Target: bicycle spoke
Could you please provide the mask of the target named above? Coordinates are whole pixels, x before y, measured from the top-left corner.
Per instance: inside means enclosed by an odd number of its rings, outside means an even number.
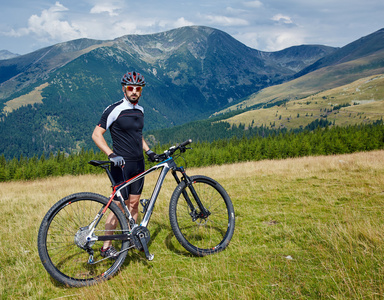
[[[108,201],[108,199],[100,195],[89,193],[78,193],[73,197],[68,196],[57,203],[46,216],[39,231],[38,246],[39,244],[39,254],[44,265],[48,272],[56,279],[66,284],[73,286],[80,286],[97,282],[100,278],[107,278],[115,273],[124,260],[127,251],[123,251],[116,260],[112,259],[103,259],[99,250],[103,245],[104,241],[97,241],[97,235],[101,235],[105,236],[117,234],[121,234],[128,231],[128,227],[124,216],[120,209],[115,204],[110,206],[107,212],[98,222],[98,226],[94,231],[90,231],[88,227]],[[105,227],[107,216],[111,213],[117,216],[117,226],[116,230],[105,231]],[[129,247],[128,241],[112,240],[111,243],[118,252]],[[90,236],[93,237],[91,242],[86,238]],[[93,263],[93,261],[98,261],[98,263]],[[112,206],[114,210],[110,210]]]
[[[233,208],[229,198],[222,187],[211,179],[203,176],[194,176],[190,178],[193,183],[192,186],[199,200],[208,214],[200,212],[200,209],[190,189],[185,183],[181,183],[172,196],[170,208],[170,217],[172,228],[176,237],[183,246],[187,250],[196,255],[205,255],[220,251],[226,247],[233,233],[234,227]],[[184,197],[185,192],[196,211],[192,211]]]

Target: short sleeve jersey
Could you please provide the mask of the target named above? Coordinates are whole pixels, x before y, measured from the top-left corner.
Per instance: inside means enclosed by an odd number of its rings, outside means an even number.
[[[110,129],[113,145],[113,150],[115,154],[123,156],[126,161],[137,161],[143,159],[142,136],[142,130],[144,126],[144,110],[141,106],[133,104],[123,98],[123,99],[107,107],[104,111],[98,125],[99,126],[105,129]]]

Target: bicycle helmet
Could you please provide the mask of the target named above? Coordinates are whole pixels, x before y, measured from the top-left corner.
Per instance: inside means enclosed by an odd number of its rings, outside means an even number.
[[[121,83],[123,86],[130,85],[145,86],[145,81],[144,76],[139,73],[132,71],[133,72],[128,72],[125,74],[124,75],[121,80]]]

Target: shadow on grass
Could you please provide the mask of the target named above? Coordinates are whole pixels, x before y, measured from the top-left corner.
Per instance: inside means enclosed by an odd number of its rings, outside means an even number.
[[[174,235],[170,227],[164,223],[152,222],[151,227],[155,229],[151,231],[151,236],[148,245],[149,250],[152,244],[157,238],[161,231],[165,229],[169,233],[166,237],[164,241],[166,248],[176,254],[181,255],[187,257],[197,257],[185,250],[181,250],[176,247],[173,243],[178,243],[177,240],[172,241]],[[139,262],[149,269],[153,267],[148,261],[145,256],[144,251],[140,251],[133,249],[128,250],[128,254],[123,263],[120,267],[119,271],[107,280],[111,279],[116,276],[119,272],[123,272],[128,269],[131,263]],[[54,278],[50,277],[50,280],[55,287],[63,289],[73,288],[60,282],[55,280]],[[107,281],[104,279],[99,282]],[[95,283],[91,285],[98,284]]]

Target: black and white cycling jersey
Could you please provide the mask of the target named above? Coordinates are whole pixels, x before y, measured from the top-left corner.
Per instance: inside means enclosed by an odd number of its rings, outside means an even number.
[[[125,99],[123,99],[107,107],[104,111],[98,125],[106,130],[109,129],[113,140],[113,149],[114,153],[123,157],[127,161],[137,161],[143,159],[142,132],[144,125],[144,109],[138,105],[134,105]]]

